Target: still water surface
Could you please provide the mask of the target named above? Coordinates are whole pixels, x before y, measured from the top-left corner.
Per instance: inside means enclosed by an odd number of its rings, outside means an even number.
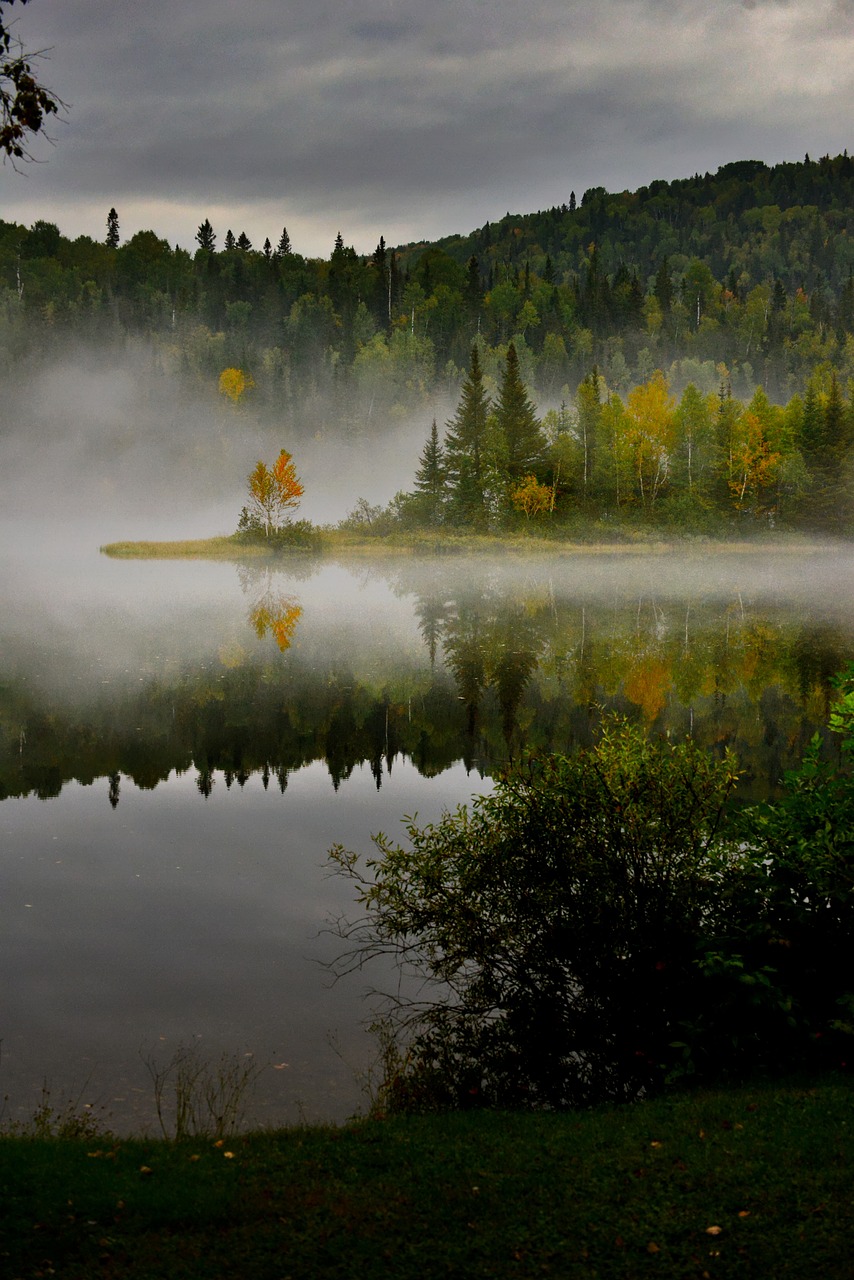
[[[692,734],[712,751],[736,748],[745,769],[744,798],[768,795],[826,715],[830,676],[854,657],[854,564],[848,547],[801,553],[582,556],[555,560],[291,565],[279,569],[187,562],[121,563],[88,552],[24,557],[8,546],[0,561],[0,971],[2,978],[0,1087],[12,1119],[29,1113],[45,1079],[56,1098],[76,1094],[104,1109],[118,1130],[153,1125],[151,1090],[142,1055],[164,1060],[195,1036],[209,1055],[252,1052],[265,1064],[251,1118],[263,1122],[344,1118],[361,1103],[358,1079],[374,1053],[362,1026],[371,1009],[360,977],[331,986],[324,964],[336,951],[324,923],[352,906],[346,884],[328,875],[325,852],[336,841],[367,852],[374,831],[395,832],[406,813],[427,821],[490,786],[490,773],[528,749],[570,749],[593,739],[604,707],[642,719],[654,733]],[[394,976],[374,972],[369,981],[388,986]]]

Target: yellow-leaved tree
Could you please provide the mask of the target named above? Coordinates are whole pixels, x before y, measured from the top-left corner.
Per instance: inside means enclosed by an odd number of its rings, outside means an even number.
[[[625,418],[625,442],[636,484],[636,495],[644,508],[651,509],[667,482],[675,439],[675,415],[676,403],[669,390],[668,382],[661,371],[656,371],[647,382],[634,388],[628,395]]]
[[[270,631],[279,649],[283,652],[290,647],[297,624],[304,611],[296,598],[284,596],[268,596],[253,607],[249,614],[250,622],[260,640]]]
[[[243,370],[233,367],[228,367],[221,372],[218,385],[220,393],[224,395],[237,405],[245,392],[253,388],[255,384],[251,374],[247,375]]]
[[[555,491],[554,487],[541,484],[533,474],[528,474],[510,491],[511,502],[516,509],[524,513],[527,519],[554,509]]]
[[[266,537],[280,527],[284,514],[297,507],[305,489],[297,476],[291,454],[283,448],[271,469],[260,459],[248,477],[249,499],[248,516],[263,524]]]

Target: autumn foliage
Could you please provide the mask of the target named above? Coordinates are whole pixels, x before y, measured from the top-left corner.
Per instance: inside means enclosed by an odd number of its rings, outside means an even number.
[[[253,607],[249,614],[251,625],[259,639],[263,639],[269,632],[282,652],[290,647],[297,624],[303,613],[303,609],[294,597],[278,597],[274,599],[266,598]]]
[[[254,520],[261,524],[267,537],[280,527],[286,512],[297,508],[305,489],[298,478],[291,454],[283,448],[271,469],[260,459],[248,477],[249,499],[248,513],[250,521]]]
[[[511,501],[515,509],[521,511],[529,520],[532,516],[541,514],[553,509],[555,496],[554,487],[539,483],[535,475],[531,474],[525,476],[519,484],[511,490]]]
[[[230,367],[223,370],[220,375],[218,384],[219,392],[225,396],[235,404],[239,403],[246,391],[252,389],[255,385],[251,375],[247,375],[241,368]]]

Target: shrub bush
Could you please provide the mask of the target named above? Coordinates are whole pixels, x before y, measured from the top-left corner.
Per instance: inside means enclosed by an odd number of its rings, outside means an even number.
[[[564,1107],[649,1094],[675,1081],[719,1079],[810,1063],[818,1053],[839,1066],[841,1043],[854,1033],[854,897],[854,790],[845,768],[822,762],[815,742],[780,806],[761,806],[723,826],[738,773],[732,756],[716,759],[690,742],[652,741],[627,721],[610,719],[597,746],[576,756],[536,759],[498,779],[494,792],[426,827],[408,821],[406,844],[375,837],[376,855],[365,862],[338,845],[330,853],[335,864],[354,884],[364,915],[337,928],[348,945],[337,966],[344,973],[386,953],[421,981],[419,999],[390,998],[382,1025],[385,1072],[379,1105],[407,1109],[468,1105]],[[854,739],[854,693],[847,692],[835,714],[850,756]]]

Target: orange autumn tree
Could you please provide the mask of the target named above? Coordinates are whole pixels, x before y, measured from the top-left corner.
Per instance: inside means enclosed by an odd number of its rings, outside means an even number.
[[[248,477],[249,499],[248,512],[250,519],[263,524],[266,538],[280,528],[286,512],[297,507],[305,489],[297,476],[291,454],[283,448],[271,469],[260,459]]]
[[[290,647],[297,624],[304,611],[296,598],[283,596],[268,596],[254,606],[249,613],[250,622],[258,638],[262,639],[269,631],[275,640],[279,649],[283,652]]]
[[[749,409],[738,418],[730,449],[728,485],[734,506],[739,511],[749,511],[758,516],[772,512],[776,502],[776,487],[783,456],[772,445],[760,416]]]
[[[522,481],[510,491],[511,502],[516,509],[524,513],[527,519],[554,509],[555,491],[553,487],[539,483],[535,475],[530,474],[523,477]]]

